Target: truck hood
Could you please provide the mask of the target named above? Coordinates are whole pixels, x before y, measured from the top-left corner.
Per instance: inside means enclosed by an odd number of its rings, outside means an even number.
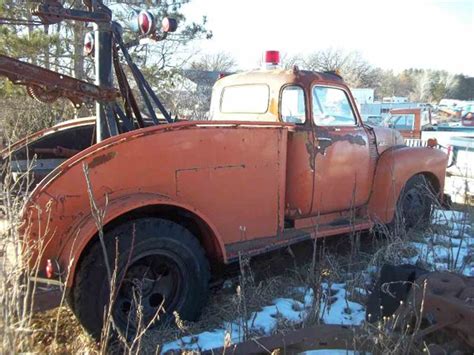
[[[396,130],[384,127],[376,126],[372,126],[376,136],[377,145],[377,149],[379,154],[383,153],[386,150],[391,147],[405,144],[402,135]]]

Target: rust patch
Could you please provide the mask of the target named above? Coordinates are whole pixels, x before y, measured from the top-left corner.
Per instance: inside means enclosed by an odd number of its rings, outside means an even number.
[[[309,159],[309,164],[312,170],[315,171],[315,162],[317,154],[325,155],[328,148],[332,145],[337,142],[344,141],[354,144],[363,146],[367,144],[362,135],[358,134],[359,135],[347,134],[341,135],[332,133],[325,129],[312,128],[314,129],[308,133],[307,143],[305,144]],[[314,134],[312,138],[310,132]]]
[[[115,152],[109,152],[109,153],[101,155],[96,157],[90,162],[89,167],[90,168],[92,169],[97,167],[109,161],[115,157],[117,153]]]
[[[316,155],[318,151],[318,146],[316,146],[314,141],[308,134],[308,139],[305,145],[309,156],[309,164],[312,171],[316,170],[315,169],[315,161]]]
[[[325,155],[326,149],[336,142],[342,141],[346,141],[352,144],[360,145],[362,146],[366,145],[366,141],[364,139],[362,135],[358,135],[346,134],[345,135],[329,134],[329,132],[321,131],[323,132],[318,132],[317,138],[318,140],[317,154],[318,153]]]
[[[317,139],[318,142],[317,153],[322,153],[320,154],[325,155],[326,149],[336,142],[345,141],[351,144],[354,144],[364,146],[367,144],[362,135],[358,134],[359,135],[345,134],[346,135],[331,134],[326,131],[321,131],[323,132],[318,132]]]

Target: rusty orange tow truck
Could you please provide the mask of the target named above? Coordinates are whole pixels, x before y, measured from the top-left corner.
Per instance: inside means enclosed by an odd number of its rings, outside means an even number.
[[[107,269],[117,267],[117,288],[113,296],[113,317],[118,328],[134,330],[136,296],[140,294],[144,319],[151,321],[161,307],[166,312],[161,319],[172,316],[174,310],[184,319],[197,320],[206,301],[211,277],[219,272],[222,265],[238,261],[239,255],[256,255],[308,239],[371,229],[377,223],[390,225],[398,215],[408,228],[430,217],[431,201],[425,187],[441,198],[444,183],[447,154],[429,147],[412,148],[405,146],[401,135],[393,129],[364,126],[350,91],[339,74],[303,71],[296,67],[286,70],[278,68],[278,52],[266,52],[267,68],[230,75],[218,80],[213,89],[209,121],[170,122],[146,127],[140,125],[140,119],[127,130],[122,129],[127,112],[136,119],[140,114],[129,101],[125,114],[114,121],[107,121],[110,135],[70,157],[64,157],[49,174],[39,182],[31,194],[25,213],[28,227],[23,230],[28,241],[43,240],[40,258],[40,278],[57,280],[69,290],[69,303],[84,327],[98,337],[103,324],[103,313],[111,298]],[[88,167],[89,190],[103,216],[99,229],[92,211],[84,167]],[[113,135],[110,122],[116,122],[119,131]],[[116,106],[106,106],[118,113]],[[103,244],[99,238],[103,230]]]
[[[109,138],[82,151],[66,161],[40,182],[31,196],[31,219],[30,238],[44,238],[47,242],[41,265],[48,265],[48,260],[53,260],[53,277],[63,275],[72,260],[66,286],[72,290],[73,307],[84,325],[95,334],[101,329],[102,311],[109,298],[106,272],[97,227],[91,212],[83,166],[88,165],[93,195],[105,213],[104,230],[109,260],[115,260],[115,243],[118,242],[118,272],[125,278],[116,300],[117,315],[125,324],[133,302],[133,288],[141,285],[148,316],[152,316],[163,302],[167,311],[176,310],[187,319],[197,318],[205,302],[211,273],[218,265],[236,261],[240,253],[253,255],[308,239],[370,229],[375,223],[392,223],[398,204],[409,227],[429,216],[431,200],[420,184],[426,181],[436,194],[443,190],[447,156],[439,150],[428,148],[411,148],[404,146],[400,134],[389,129],[363,126],[349,89],[336,74],[305,72],[295,68],[291,70],[270,69],[232,75],[218,81],[214,87],[210,120],[167,124],[135,130]],[[36,219],[38,207],[46,212]]]

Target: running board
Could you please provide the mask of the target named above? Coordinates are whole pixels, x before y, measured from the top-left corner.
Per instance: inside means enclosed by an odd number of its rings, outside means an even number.
[[[238,242],[225,245],[227,256],[228,263],[238,260],[240,254],[247,256],[253,256],[265,253],[274,250],[310,239],[321,238],[336,235],[352,233],[364,230],[369,230],[374,226],[373,222],[366,220],[356,220],[351,223],[348,221],[344,224],[330,225],[332,224],[318,225],[297,229],[285,229],[282,234],[278,236],[257,238],[252,240]]]

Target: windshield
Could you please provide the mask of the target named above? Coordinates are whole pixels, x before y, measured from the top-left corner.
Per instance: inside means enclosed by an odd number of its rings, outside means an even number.
[[[347,96],[343,90],[337,88],[316,86],[313,89],[313,114],[314,122],[319,126],[352,126],[356,124],[355,116],[352,110],[351,105]]]

